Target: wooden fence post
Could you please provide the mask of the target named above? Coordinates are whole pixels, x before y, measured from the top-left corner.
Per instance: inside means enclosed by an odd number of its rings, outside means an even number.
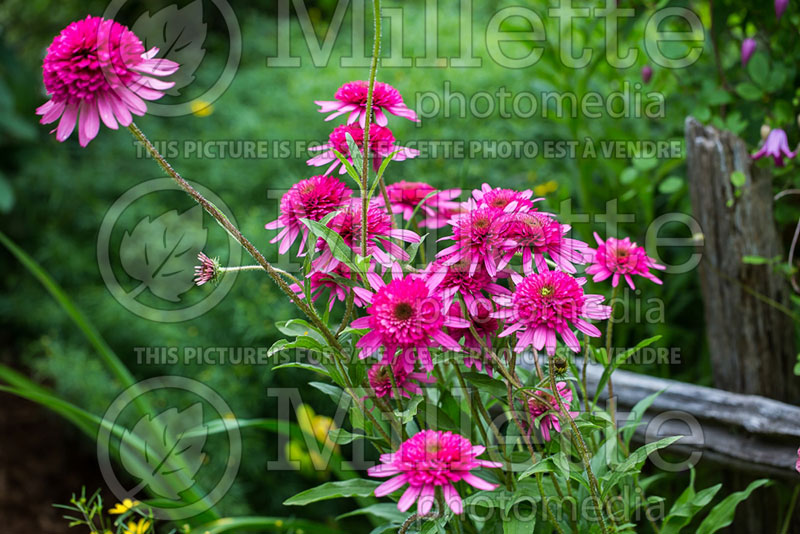
[[[703,125],[690,116],[685,123],[688,179],[694,217],[699,223],[704,236],[703,256],[699,268],[715,387],[733,392],[759,395],[794,404],[800,403],[800,379],[792,373],[796,358],[793,319],[768,301],[787,307],[791,289],[785,278],[767,265],[747,265],[741,259],[748,255],[770,258],[783,254],[773,217],[772,173],[755,165],[744,142],[733,134]],[[735,170],[743,173],[746,180],[739,197],[730,177]]]
[[[787,306],[791,289],[785,278],[767,265],[745,265],[741,258],[748,255],[772,258],[783,253],[773,218],[772,173],[766,168],[755,165],[743,140],[728,132],[705,126],[689,116],[685,124],[688,181],[694,216],[699,223],[704,236],[703,256],[699,268],[706,326],[715,387],[732,392],[760,395],[793,404],[800,404],[800,379],[792,373],[796,361],[794,320],[776,306]],[[736,534],[776,531],[779,512],[777,496],[789,490],[771,490],[758,492],[739,508],[729,532]],[[730,466],[722,473],[728,491],[742,490],[755,477]],[[745,182],[738,197],[730,175],[736,171],[743,173]],[[800,532],[800,512],[796,509],[789,532]]]

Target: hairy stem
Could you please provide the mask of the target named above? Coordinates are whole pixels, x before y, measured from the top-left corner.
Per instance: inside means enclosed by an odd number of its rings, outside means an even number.
[[[370,156],[369,151],[369,141],[370,125],[372,120],[373,94],[380,52],[381,40],[381,13],[380,0],[373,0],[374,22],[374,39],[366,106],[366,114],[363,141],[363,154],[361,180],[362,200],[362,224],[361,233],[362,255],[367,257],[367,214],[369,203],[368,193],[369,189],[368,176]],[[387,204],[385,209],[390,210],[391,206]]]

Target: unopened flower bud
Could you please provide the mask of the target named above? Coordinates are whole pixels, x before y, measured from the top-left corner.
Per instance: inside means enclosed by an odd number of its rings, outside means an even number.
[[[762,140],[766,140],[771,130],[771,129],[767,124],[763,124],[760,131],[761,136]],[[798,121],[800,124],[800,114],[798,117]]]
[[[747,64],[751,58],[755,51],[757,47],[757,42],[752,38],[747,38],[742,42],[741,49],[741,59],[742,67],[746,67]]]
[[[775,0],[774,6],[775,10],[776,18],[780,19],[788,6],[790,0]]]
[[[563,357],[559,356],[559,357],[554,358],[553,363],[556,374],[561,375],[567,372],[568,367],[567,360]]]
[[[651,79],[653,74],[653,70],[651,66],[647,65],[645,65],[642,69],[641,73],[642,79],[645,84],[649,83]]]

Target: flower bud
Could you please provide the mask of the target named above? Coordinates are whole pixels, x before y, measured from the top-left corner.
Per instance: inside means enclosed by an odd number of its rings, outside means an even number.
[[[742,42],[741,49],[741,59],[742,67],[746,67],[747,64],[751,58],[755,51],[757,47],[757,42],[752,38],[747,38]]]
[[[767,124],[763,124],[760,131],[761,136],[762,140],[766,140],[771,130],[771,129]],[[800,115],[798,115],[798,121],[800,124]]]
[[[775,10],[776,18],[780,19],[788,6],[790,0],[775,0],[774,6]]]
[[[651,79],[653,74],[653,70],[651,66],[647,65],[645,65],[642,69],[641,73],[642,79],[645,84],[649,83]]]

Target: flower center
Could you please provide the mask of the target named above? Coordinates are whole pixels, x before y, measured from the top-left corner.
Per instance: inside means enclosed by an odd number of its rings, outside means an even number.
[[[543,286],[540,290],[540,294],[543,298],[544,297],[550,296],[554,292],[554,288],[550,286]]]
[[[410,303],[405,302],[401,302],[396,305],[394,309],[394,314],[396,319],[401,320],[406,320],[410,318],[413,314],[413,308]]]

